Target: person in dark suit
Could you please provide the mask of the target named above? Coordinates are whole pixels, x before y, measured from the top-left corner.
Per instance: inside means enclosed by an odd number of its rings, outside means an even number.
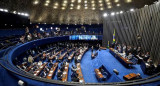
[[[57,77],[60,81],[62,78],[62,71],[58,70],[57,75]]]
[[[150,57],[149,52],[147,52],[146,55],[145,55],[143,60],[145,61],[149,61],[148,60]]]
[[[134,47],[133,50],[132,54],[135,56],[138,54],[137,51],[137,47]]]

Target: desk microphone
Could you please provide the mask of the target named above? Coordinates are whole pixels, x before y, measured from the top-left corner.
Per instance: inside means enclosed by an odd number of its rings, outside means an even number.
[[[119,73],[119,71],[115,69],[113,69],[113,72],[116,73],[117,76]]]

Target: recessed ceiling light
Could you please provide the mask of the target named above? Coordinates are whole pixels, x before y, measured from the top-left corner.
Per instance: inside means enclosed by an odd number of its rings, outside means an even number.
[[[121,5],[119,4],[115,5],[119,7]]]
[[[106,13],[104,13],[103,16],[106,17],[109,15]]]
[[[116,3],[120,1],[119,0],[115,0]]]
[[[112,6],[108,6],[109,9],[113,7]]]
[[[127,3],[131,3],[133,1],[131,0],[126,0]]]
[[[104,8],[100,8],[100,10],[104,10]]]
[[[85,9],[88,9],[88,7],[85,7]]]

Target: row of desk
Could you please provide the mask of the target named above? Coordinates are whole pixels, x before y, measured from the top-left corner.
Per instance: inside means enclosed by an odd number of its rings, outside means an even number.
[[[79,63],[77,63],[77,69],[76,73],[78,74],[79,82],[84,83],[85,82],[83,76],[81,68],[81,64]]]
[[[89,48],[85,47],[87,48],[83,48],[83,50],[80,54],[77,59],[78,62],[80,62],[84,54],[87,50]],[[81,49],[80,48],[80,50],[81,50]]]
[[[54,63],[48,74],[46,78],[48,79],[52,79],[53,75],[55,74],[56,70],[58,67],[58,62],[57,62],[55,63]]]
[[[124,66],[128,67],[134,63],[130,62],[128,58],[126,58],[122,57],[119,53],[115,53],[115,50],[112,48],[110,48],[109,51],[115,58],[121,62]]]
[[[34,76],[38,76],[40,73],[48,63],[46,62],[44,63],[39,67],[40,68],[35,71],[34,72]]]
[[[63,49],[59,51],[52,56],[48,58],[50,59],[48,60],[52,60],[55,59],[57,55],[64,51],[66,49]]]
[[[65,68],[62,74],[62,81],[64,82],[68,80],[68,73],[69,67],[69,63],[66,63]]]
[[[97,80],[102,80],[104,77],[100,70],[99,69],[95,69],[96,77],[99,79]]]

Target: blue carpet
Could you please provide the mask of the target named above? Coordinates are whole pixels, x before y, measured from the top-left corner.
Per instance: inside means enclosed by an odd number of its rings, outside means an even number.
[[[99,82],[96,78],[95,74],[94,69],[98,68],[102,65],[104,65],[107,70],[111,73],[111,77],[104,82],[117,82],[126,81],[123,78],[123,76],[128,74],[131,73],[140,73],[143,79],[144,78],[148,77],[148,75],[145,75],[142,71],[140,67],[140,65],[133,65],[133,68],[129,69],[124,66],[114,57],[109,53],[109,50],[104,50],[98,51],[98,56],[94,59],[92,61],[91,56],[91,50],[88,50],[84,55],[81,62],[82,73],[84,78],[85,82],[90,83],[95,83]],[[114,74],[113,69],[117,69],[119,71],[119,75]]]

